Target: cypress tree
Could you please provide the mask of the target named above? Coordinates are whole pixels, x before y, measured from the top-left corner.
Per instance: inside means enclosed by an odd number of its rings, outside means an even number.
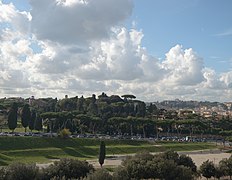
[[[15,103],[13,103],[8,115],[8,126],[11,131],[12,129],[12,133],[14,131],[17,126],[17,115],[18,107],[17,103],[13,102]]]
[[[31,131],[34,130],[36,117],[36,111],[34,110],[32,110],[31,114],[31,118],[29,120],[29,128]]]
[[[31,112],[28,104],[25,104],[22,110],[21,122],[23,127],[25,128],[25,133],[26,131],[26,129],[31,118]]]
[[[101,168],[104,163],[105,158],[106,154],[106,150],[104,141],[101,141],[99,155],[99,163],[101,166]]]
[[[35,127],[34,125],[35,130],[41,131],[42,129],[42,117],[41,119],[40,115],[37,115],[35,122]]]

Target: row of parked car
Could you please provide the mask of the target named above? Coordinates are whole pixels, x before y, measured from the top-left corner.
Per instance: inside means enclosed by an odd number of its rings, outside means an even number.
[[[74,134],[69,136],[71,137],[69,138],[89,138],[108,139],[119,139],[136,140],[140,140],[159,141],[167,141],[186,142],[221,142],[225,141],[221,138],[201,138],[186,136],[182,137],[172,136],[162,136],[158,137],[154,136],[152,137],[144,138],[140,135],[133,136],[125,135],[114,135],[96,134]],[[43,137],[58,137],[58,135],[57,133],[53,133],[35,132],[0,132],[0,136],[24,136]]]
[[[29,136],[44,137],[50,137],[48,136],[52,137],[56,137],[57,135],[57,133],[50,133],[34,132],[0,132],[0,136]]]

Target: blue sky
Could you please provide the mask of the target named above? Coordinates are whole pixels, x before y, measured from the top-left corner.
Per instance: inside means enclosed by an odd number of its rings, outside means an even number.
[[[231,10],[232,4],[231,0],[186,0],[148,0],[144,1],[140,0],[135,0],[133,15],[129,20],[136,21],[137,27],[138,29],[142,29],[145,36],[143,40],[143,44],[147,48],[149,52],[159,57],[163,58],[165,53],[176,44],[181,44],[187,48],[193,48],[199,55],[205,59],[205,65],[211,67],[220,72],[228,71],[231,67],[232,55],[232,12]],[[229,35],[225,35],[227,31]]]
[[[32,95],[37,96],[49,96],[61,98],[66,94],[73,96],[79,95],[90,96],[94,93],[99,94],[104,91],[108,94],[134,94],[140,99],[147,101],[152,101],[170,99],[224,101],[231,101],[232,93],[232,21],[231,0],[133,0],[24,0],[0,0],[0,60],[0,95],[5,96],[19,96],[28,97]]]

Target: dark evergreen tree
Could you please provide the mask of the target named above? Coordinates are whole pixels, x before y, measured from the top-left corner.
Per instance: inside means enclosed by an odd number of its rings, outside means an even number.
[[[21,121],[22,125],[25,129],[25,133],[26,131],[26,129],[28,125],[31,118],[31,113],[30,108],[28,104],[25,104],[22,110]]]
[[[36,115],[36,111],[34,109],[31,113],[31,118],[29,120],[29,128],[31,131],[34,130],[35,126]]]
[[[14,131],[17,126],[17,115],[18,107],[17,103],[14,102],[12,105],[8,115],[8,126],[11,131],[12,129],[12,133]]]
[[[101,168],[104,163],[105,158],[106,154],[105,142],[103,141],[101,141],[99,153],[99,163],[101,166]]]
[[[35,127],[34,125],[35,130],[39,130],[38,131],[42,130],[42,119],[40,115],[37,115],[35,122]]]

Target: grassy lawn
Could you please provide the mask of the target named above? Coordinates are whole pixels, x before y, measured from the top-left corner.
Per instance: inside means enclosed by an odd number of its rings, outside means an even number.
[[[0,137],[0,165],[6,165],[11,163],[15,161],[26,162],[48,162],[52,159],[57,159],[65,157],[82,159],[86,159],[97,158],[99,149],[100,141],[99,139],[67,139],[53,138],[31,137]],[[211,149],[216,148],[215,144],[205,143],[180,143],[176,142],[164,143],[157,143],[145,141],[125,140],[105,140],[106,146],[107,155],[126,154],[130,154],[145,150],[152,152],[162,152],[166,150],[172,149],[175,151],[189,151],[196,150]]]

